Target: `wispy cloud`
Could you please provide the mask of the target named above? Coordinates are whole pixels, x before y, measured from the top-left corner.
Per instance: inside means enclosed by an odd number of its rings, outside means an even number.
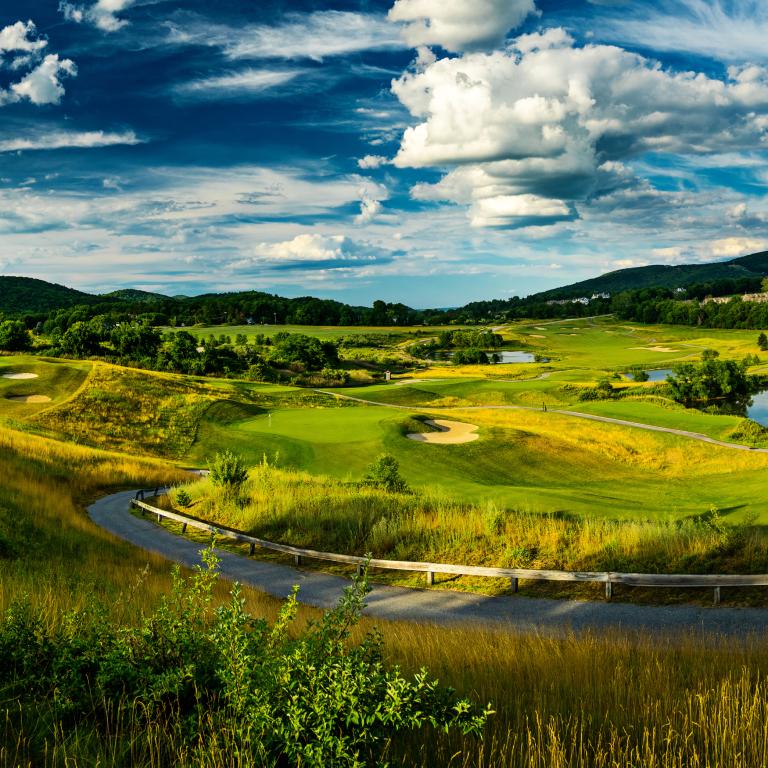
[[[146,142],[133,131],[116,132],[94,131],[76,132],[70,131],[53,131],[32,136],[13,138],[0,138],[0,152],[11,152],[37,150],[51,150],[67,148],[97,148],[118,145],[135,145]]]
[[[249,68],[241,71],[222,74],[191,81],[174,86],[174,92],[182,96],[193,98],[207,99],[214,98],[219,99],[236,97],[240,95],[252,95],[267,91],[286,84],[305,73],[305,70],[298,69],[290,70],[270,70]]]
[[[728,62],[761,62],[768,59],[768,4],[761,0],[660,0],[651,4],[633,3],[630,9],[621,7],[621,13],[601,21],[601,36],[623,44],[630,44],[665,52],[681,52],[706,56]]]
[[[395,26],[379,15],[337,11],[318,11],[310,14],[288,14],[282,23],[276,25],[256,24],[236,28],[212,24],[206,20],[199,19],[171,26],[170,41],[181,44],[209,45],[221,48],[230,59],[310,59],[319,61],[331,57],[367,50],[404,48],[404,44]]]

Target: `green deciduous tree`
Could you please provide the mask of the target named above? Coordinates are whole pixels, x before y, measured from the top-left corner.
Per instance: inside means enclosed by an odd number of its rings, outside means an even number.
[[[0,350],[15,352],[29,349],[32,343],[30,334],[23,322],[10,320],[8,321],[0,322]]]

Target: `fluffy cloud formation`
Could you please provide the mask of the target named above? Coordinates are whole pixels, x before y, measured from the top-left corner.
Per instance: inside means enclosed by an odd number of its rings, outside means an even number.
[[[33,53],[38,53],[47,46],[47,41],[43,39],[34,39],[37,33],[35,24],[31,20],[26,22],[19,21],[0,30],[0,54],[12,52]]]
[[[47,46],[47,40],[37,38],[37,31],[33,21],[23,22],[19,21],[0,30],[0,64],[2,64],[2,54],[22,54],[12,59],[9,66],[13,70],[27,70],[25,75],[6,89],[0,88],[0,106],[27,100],[36,105],[59,104],[65,92],[62,82],[64,77],[77,75],[76,63],[69,59],[60,59],[57,54],[48,54],[41,60],[42,53]]]
[[[768,70],[755,66],[731,67],[725,81],[692,72],[675,73],[664,70],[655,62],[613,46],[591,45],[580,47],[561,29],[521,36],[509,50],[439,59],[421,57],[414,68],[393,83],[393,91],[419,123],[405,130],[394,164],[404,168],[456,166],[437,185],[418,185],[412,192],[418,199],[447,200],[472,206],[471,219],[476,226],[524,226],[574,217],[578,204],[605,195],[625,194],[631,206],[633,195],[649,193],[625,163],[642,153],[699,154],[768,148]]]
[[[369,170],[376,169],[389,162],[385,156],[377,155],[367,155],[357,161],[358,168]]]
[[[69,2],[65,0],[60,0],[59,9],[65,19],[78,23],[88,23],[105,32],[114,32],[129,24],[126,20],[116,15],[134,5],[135,0],[98,0],[93,6],[86,6]]]
[[[73,61],[66,59],[61,60],[57,54],[48,54],[44,60],[20,81],[12,85],[6,96],[7,101],[18,101],[26,99],[36,105],[59,104],[65,92],[61,80],[67,76],[75,76],[78,71]],[[0,94],[0,104],[3,99]]]
[[[380,251],[366,244],[356,242],[343,235],[330,235],[305,233],[285,241],[274,243],[262,243],[255,247],[255,263],[266,261],[287,264],[300,264],[308,262],[328,266],[336,264],[341,265],[351,262],[374,261],[381,259]]]
[[[136,145],[144,142],[132,131],[126,131],[121,133],[100,131],[73,132],[65,131],[51,131],[33,136],[29,136],[22,138],[0,138],[0,152],[8,152],[38,150],[51,150],[65,148],[95,148],[118,145]]]
[[[412,47],[439,45],[449,51],[458,52],[493,48],[503,41],[508,31],[520,25],[525,18],[536,10],[534,0],[397,0],[388,15],[391,21],[404,23],[403,34],[407,43]]]

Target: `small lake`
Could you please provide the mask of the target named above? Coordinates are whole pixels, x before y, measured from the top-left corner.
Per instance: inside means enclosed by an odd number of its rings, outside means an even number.
[[[764,426],[768,426],[768,390],[763,390],[751,396],[751,405],[747,407],[747,417]]]
[[[665,382],[668,375],[673,373],[672,369],[649,369],[645,371],[648,375],[647,381],[652,382]],[[632,373],[625,373],[624,376],[631,377]]]
[[[494,353],[501,358],[499,362],[502,364],[523,363],[531,363],[536,362],[535,354],[530,352],[522,351],[488,350],[484,350],[489,357]],[[454,355],[456,351],[444,351],[440,350],[434,354],[433,359],[438,360],[450,360]],[[538,362],[549,362],[549,358],[540,357]]]

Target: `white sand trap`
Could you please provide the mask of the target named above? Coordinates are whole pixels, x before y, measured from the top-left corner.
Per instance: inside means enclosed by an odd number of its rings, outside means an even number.
[[[643,347],[633,347],[632,349],[644,350],[657,352],[670,353],[678,352],[679,350],[667,347],[659,346],[647,346]]]
[[[29,395],[27,396],[11,396],[7,398],[9,400],[13,402],[30,403],[46,403],[51,402],[51,398],[47,396],[43,395]]]
[[[19,380],[25,380],[34,379],[38,378],[38,374],[30,373],[12,373],[8,374],[3,374],[2,377],[6,379]]]
[[[546,338],[544,335],[540,334],[530,334],[530,337],[535,338]]]
[[[546,328],[544,327],[538,327],[538,326],[534,328],[537,330],[546,330]]]
[[[394,384],[397,386],[404,386],[412,384],[425,383],[440,382],[446,380],[442,378],[410,378],[408,379],[400,379],[395,381]]]
[[[479,436],[476,431],[479,426],[466,423],[438,419],[436,420],[425,420],[426,424],[435,428],[440,431],[424,433],[411,433],[407,434],[408,438],[415,441],[424,442],[435,444],[456,444],[470,442],[476,440]]]

